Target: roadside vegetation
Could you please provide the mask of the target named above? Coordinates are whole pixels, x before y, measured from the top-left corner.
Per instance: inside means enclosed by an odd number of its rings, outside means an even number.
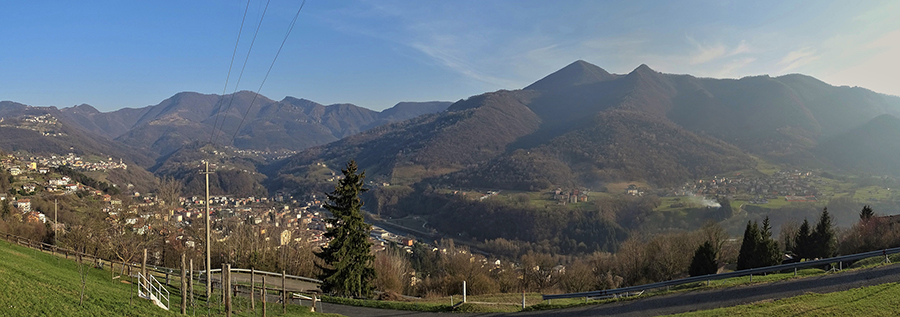
[[[896,316],[900,302],[900,284],[896,283],[883,284],[853,289],[845,291],[822,294],[811,293],[789,298],[724,308],[680,314],[674,316],[694,317],[711,316],[862,316]]]

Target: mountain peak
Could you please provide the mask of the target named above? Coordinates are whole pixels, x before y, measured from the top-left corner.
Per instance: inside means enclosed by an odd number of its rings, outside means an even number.
[[[86,104],[82,104],[80,105],[74,106],[70,108],[65,108],[62,110],[69,110],[73,112],[78,112],[84,114],[95,114],[100,113],[97,109],[90,105]]]
[[[524,88],[527,90],[558,90],[580,85],[615,79],[615,77],[603,69],[597,66],[581,60],[577,60],[561,69]]]
[[[645,64],[641,64],[630,73],[630,74],[635,73],[639,73],[643,74],[650,73],[658,73]]]

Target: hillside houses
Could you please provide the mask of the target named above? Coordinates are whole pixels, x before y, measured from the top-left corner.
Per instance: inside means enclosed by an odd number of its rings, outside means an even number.
[[[812,180],[814,173],[807,171],[793,170],[795,171],[780,171],[770,176],[753,178],[736,175],[732,177],[718,177],[710,179],[703,179],[690,183],[685,184],[682,188],[673,191],[673,194],[693,193],[697,195],[711,196],[722,195],[736,195],[741,194],[760,197],[759,201],[774,199],[779,196],[789,196],[804,197],[802,201],[813,201],[814,197],[818,196],[819,192]],[[797,199],[791,201],[801,201]]]
[[[568,190],[564,190],[561,188],[557,188],[553,193],[553,199],[564,205],[570,203],[587,202],[589,197],[587,190],[572,189]]]

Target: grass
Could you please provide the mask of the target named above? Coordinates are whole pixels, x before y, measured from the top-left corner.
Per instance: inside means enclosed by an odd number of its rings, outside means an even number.
[[[823,294],[811,293],[784,299],[695,312],[680,314],[675,316],[810,316],[897,316],[900,305],[900,284],[894,283],[884,284],[853,289],[845,291]]]
[[[879,201],[886,201],[892,199],[892,191],[880,186],[869,186],[856,189],[853,198],[854,200],[862,202]]]
[[[322,300],[326,302],[347,305],[385,309],[431,312],[464,312],[471,313],[478,312],[482,313],[501,312],[517,312],[521,310],[521,294],[509,293],[505,294],[492,294],[467,296],[467,303],[454,307],[454,305],[462,302],[462,295],[438,297],[406,301],[388,301],[353,299],[323,296]],[[541,303],[541,293],[527,293],[526,298],[526,305],[532,305]]]
[[[433,312],[447,312],[452,311],[452,307],[448,304],[441,304],[418,302],[382,301],[378,300],[356,299],[328,296],[322,296],[322,301],[330,303],[355,306],[386,309],[416,311]]]
[[[92,268],[90,264],[85,264],[86,276],[84,303],[79,303],[81,281],[77,263],[58,256],[0,241],[0,292],[0,315],[17,316],[173,316],[180,315],[180,291],[170,287],[170,311],[163,310],[147,300],[132,296],[135,285],[123,283],[120,279],[111,280],[109,270]],[[198,300],[196,312],[188,308],[188,314],[200,316],[224,316],[224,310],[214,301],[208,310],[203,302]],[[236,297],[233,302],[234,316],[255,316],[262,310],[258,305],[256,312],[249,310],[249,299]],[[325,316],[308,312],[307,307],[289,305],[287,314],[282,316]],[[280,305],[270,304],[267,315],[282,317]],[[202,286],[195,284],[195,292],[203,292]]]

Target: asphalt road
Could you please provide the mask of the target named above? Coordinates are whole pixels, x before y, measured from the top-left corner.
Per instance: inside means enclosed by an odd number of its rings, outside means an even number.
[[[667,295],[656,296],[635,300],[565,309],[515,313],[456,314],[452,313],[433,313],[387,310],[329,304],[323,303],[322,312],[340,314],[352,317],[375,316],[395,316],[416,317],[439,316],[533,316],[567,317],[600,316],[649,316],[664,315],[733,306],[768,300],[775,300],[810,293],[827,293],[874,285],[900,281],[900,264],[874,268],[764,284],[739,286],[720,289],[692,291]]]

